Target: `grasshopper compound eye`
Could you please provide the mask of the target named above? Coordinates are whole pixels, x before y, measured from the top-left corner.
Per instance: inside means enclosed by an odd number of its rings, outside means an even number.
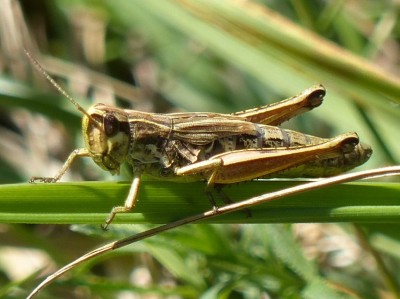
[[[116,117],[112,114],[108,113],[110,114],[106,114],[104,118],[104,130],[107,136],[110,137],[114,136],[115,135],[119,132],[119,127],[120,123]]]

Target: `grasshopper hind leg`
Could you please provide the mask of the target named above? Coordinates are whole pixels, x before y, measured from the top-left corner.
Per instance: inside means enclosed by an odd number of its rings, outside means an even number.
[[[220,200],[222,201],[224,205],[228,205],[234,203],[234,201],[223,191],[223,187],[227,185],[224,184],[214,184],[212,188],[215,192]],[[208,187],[205,192],[212,206],[215,213],[218,213],[218,207],[216,203],[215,199],[212,193]],[[247,219],[251,217],[251,211],[248,209],[243,210]]]
[[[216,184],[215,183],[214,188],[219,197],[224,203],[226,205],[228,205],[234,203],[234,201],[221,189],[225,186],[227,186],[224,184]],[[250,209],[244,209],[243,212],[245,214],[246,218],[251,218],[252,214]]]
[[[217,214],[218,212],[218,207],[216,203],[215,199],[211,191],[210,190],[206,190],[205,193],[207,197],[208,198],[214,212],[215,213]]]
[[[220,200],[226,205],[233,203],[233,202],[222,190],[223,185],[221,184],[214,184],[211,186],[207,185],[205,192],[206,195],[213,209],[214,213],[218,213],[218,206],[215,199],[212,191],[216,191],[215,192]]]

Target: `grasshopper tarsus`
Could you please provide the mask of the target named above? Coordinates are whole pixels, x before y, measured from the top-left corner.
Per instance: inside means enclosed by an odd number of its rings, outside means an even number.
[[[115,208],[114,207],[105,221],[106,222],[100,225],[100,226],[103,231],[107,231],[109,230],[109,226],[112,222],[115,217],[115,216],[117,212],[114,211]]]
[[[57,181],[57,179],[53,177],[32,177],[29,179],[29,183],[34,183],[38,182],[45,183],[56,183]]]
[[[109,223],[103,223],[105,224],[101,224],[100,227],[104,232],[105,230],[105,232],[109,230],[108,225],[109,227]]]
[[[101,225],[101,228],[105,231],[107,231],[110,224],[111,224],[115,217],[117,213],[122,213],[126,212],[130,210],[123,206],[117,206],[119,207],[114,207],[111,211],[109,215],[105,221],[105,223]]]
[[[211,192],[212,191],[206,190],[205,193],[207,197],[208,198],[211,205],[214,213],[217,214],[218,212],[218,207],[214,198]]]

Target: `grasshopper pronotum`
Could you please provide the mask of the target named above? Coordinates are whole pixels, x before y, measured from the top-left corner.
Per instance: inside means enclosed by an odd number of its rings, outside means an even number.
[[[58,182],[77,157],[91,157],[95,163],[112,174],[118,174],[122,163],[127,163],[132,166],[134,178],[124,205],[113,208],[105,223],[105,229],[118,213],[130,211],[137,201],[141,177],[143,173],[165,180],[180,180],[184,181],[203,180],[207,182],[207,190],[217,184],[229,184],[262,177],[322,177],[335,175],[353,168],[367,161],[372,153],[371,147],[360,142],[356,133],[346,133],[330,139],[321,138],[277,127],[281,123],[295,116],[321,105],[326,89],[321,85],[314,86],[291,98],[269,105],[230,114],[209,113],[205,112],[158,114],[122,109],[102,104],[95,104],[86,111],[67,94],[41,67],[30,55],[26,52],[33,63],[59,91],[84,114],[82,124],[85,148],[74,150],[55,177],[33,177],[30,181]]]

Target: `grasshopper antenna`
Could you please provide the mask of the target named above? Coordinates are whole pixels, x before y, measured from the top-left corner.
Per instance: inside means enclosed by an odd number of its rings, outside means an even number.
[[[50,83],[76,107],[78,111],[79,111],[88,117],[98,128],[102,130],[102,124],[98,121],[93,118],[89,113],[70,96],[58,83],[56,83],[54,79],[47,73],[36,59],[32,57],[32,56],[28,50],[24,49],[25,54],[26,54],[29,59],[39,72],[41,72]]]

